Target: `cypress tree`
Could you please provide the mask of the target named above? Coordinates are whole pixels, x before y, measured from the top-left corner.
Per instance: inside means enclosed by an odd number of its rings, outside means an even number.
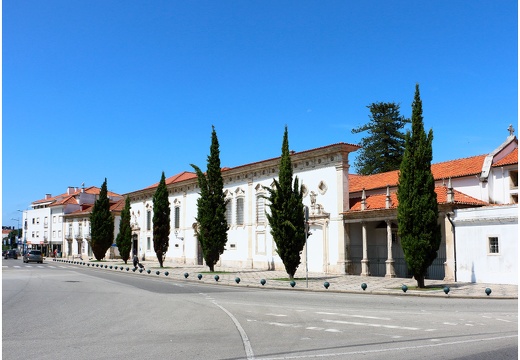
[[[197,238],[201,245],[204,260],[212,273],[215,265],[224,251],[227,240],[227,235],[228,225],[226,219],[226,201],[223,189],[224,185],[221,170],[219,144],[216,132],[214,126],[212,126],[212,137],[210,149],[210,154],[207,160],[207,171],[205,175],[197,165],[190,164],[196,172],[200,191],[200,196],[197,201]]]
[[[130,198],[127,196],[125,200],[125,205],[121,213],[121,217],[119,227],[119,232],[116,238],[116,244],[118,247],[119,252],[122,259],[126,265],[130,256],[130,252],[132,244],[132,237],[130,221]]]
[[[274,188],[263,187],[270,194],[267,198],[269,202],[270,213],[265,213],[271,228],[270,231],[277,248],[277,252],[280,257],[291,280],[294,279],[294,275],[301,261],[300,254],[305,244],[305,226],[304,211],[302,190],[299,184],[298,176],[296,177],[293,185],[293,173],[289,150],[288,135],[288,130],[286,125],[283,138],[281,159],[280,160],[278,180],[274,179]]]
[[[110,205],[107,193],[107,178],[101,186],[99,197],[95,202],[90,218],[91,228],[91,245],[94,255],[97,260],[101,260],[105,257],[106,251],[110,248],[113,243],[114,237],[114,220],[110,210]]]
[[[413,274],[419,288],[424,288],[424,281],[428,268],[436,258],[441,241],[440,225],[438,223],[438,205],[436,196],[434,179],[431,170],[433,132],[431,128],[427,136],[424,130],[422,111],[422,102],[420,98],[419,85],[416,84],[414,101],[412,105],[412,130],[406,134],[404,157],[400,167],[398,188],[397,192],[398,202],[397,216],[398,220],[398,230],[405,258],[409,269]]]
[[[168,196],[168,192],[165,181],[165,175],[162,171],[162,175],[158,186],[153,197],[153,239],[154,249],[161,268],[163,267],[163,263],[169,246],[170,222],[170,206]]]
[[[352,130],[352,133],[368,132],[368,136],[364,137],[360,143],[361,148],[356,159],[354,164],[359,174],[364,175],[368,175],[390,171],[399,169],[402,159],[404,151],[404,144],[405,134],[400,130],[411,121],[400,114],[400,104],[392,103],[377,102],[367,106],[371,113],[369,123]]]

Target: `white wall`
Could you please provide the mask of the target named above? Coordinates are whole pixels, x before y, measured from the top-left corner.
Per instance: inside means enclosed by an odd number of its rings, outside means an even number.
[[[518,284],[518,205],[513,205],[499,206],[456,210],[453,219],[455,226],[456,255],[457,267],[457,281],[463,282],[509,284]],[[499,254],[494,254],[489,252],[489,237],[499,237]]]

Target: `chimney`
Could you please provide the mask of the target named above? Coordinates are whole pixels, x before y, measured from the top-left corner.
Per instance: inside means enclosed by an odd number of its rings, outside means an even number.
[[[45,197],[45,199],[49,199],[53,196],[50,194],[46,194]]]
[[[75,188],[71,186],[69,186],[67,190],[67,195],[71,195],[74,194],[75,190]]]
[[[390,209],[391,207],[390,189],[390,188],[388,184],[387,186],[386,199],[386,209]]]
[[[450,177],[448,181],[447,196],[447,203],[453,203],[454,201],[454,193],[451,181],[451,179]]]

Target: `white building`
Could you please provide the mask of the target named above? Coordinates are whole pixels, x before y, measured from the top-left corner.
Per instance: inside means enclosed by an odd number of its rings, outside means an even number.
[[[86,188],[68,187],[65,193],[55,196],[48,194],[42,199],[31,203],[31,209],[23,211],[23,246],[27,249],[37,249],[42,251],[45,256],[51,256],[55,250],[63,256],[70,256],[83,254],[87,255],[90,251],[88,245],[90,230],[88,219],[83,219],[79,222],[75,220],[74,213],[83,211],[92,206],[99,195],[101,189],[93,186]],[[116,202],[123,198],[119,195],[109,191],[108,196],[111,201]],[[74,248],[73,243],[74,238],[78,245]]]
[[[310,207],[310,227],[312,235],[308,239],[308,268],[311,272],[356,274],[366,276],[409,277],[397,234],[397,190],[398,171],[366,176],[349,174],[348,154],[358,149],[356,145],[341,143],[291,154],[294,174],[304,186],[304,204]],[[518,198],[518,140],[511,134],[504,143],[489,154],[450,161],[432,165],[432,172],[436,181],[442,239],[437,259],[429,270],[428,277],[456,281],[458,268],[466,257],[458,229],[455,219],[461,209],[473,209],[494,204],[511,204],[516,209]],[[264,213],[266,207],[263,187],[271,185],[278,172],[279,157],[222,170],[225,193],[229,200],[227,216],[229,226],[227,247],[220,259],[220,265],[249,268],[270,269],[284,269],[277,254]],[[165,258],[183,264],[203,264],[202,254],[195,235],[198,191],[196,175],[191,172],[184,172],[166,179],[170,203],[172,207],[170,245]],[[133,251],[143,258],[156,258],[153,248],[153,197],[157,183],[144,189],[130,192],[133,236]],[[503,252],[516,251],[508,246],[518,239],[510,230],[503,242]],[[497,272],[493,277],[498,282],[517,281],[508,273]],[[505,269],[517,268],[517,262],[500,268]],[[507,220],[517,224],[517,217]],[[306,265],[303,255],[301,267]]]

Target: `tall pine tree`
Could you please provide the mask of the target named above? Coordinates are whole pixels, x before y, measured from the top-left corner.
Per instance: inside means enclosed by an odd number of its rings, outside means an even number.
[[[223,189],[223,180],[221,172],[219,144],[216,132],[214,126],[212,126],[212,137],[210,149],[210,154],[207,161],[207,171],[205,175],[197,165],[190,164],[196,172],[198,180],[198,185],[200,189],[200,196],[197,201],[197,237],[202,249],[204,260],[212,273],[215,265],[224,251],[227,240],[227,235],[228,225],[226,219],[226,201]]]
[[[366,107],[370,110],[370,122],[352,130],[352,133],[368,132],[368,136],[361,139],[360,146],[361,146],[354,164],[358,173],[362,175],[368,175],[390,171],[399,169],[400,164],[402,160],[404,149],[405,134],[401,131],[410,120],[400,114],[400,104],[392,103],[376,102]]]
[[[305,244],[305,226],[304,211],[302,190],[299,184],[298,176],[296,177],[293,185],[293,171],[290,157],[287,126],[286,125],[283,139],[278,180],[274,179],[274,188],[264,187],[269,194],[267,198],[270,203],[270,214],[266,213],[267,218],[271,229],[271,234],[275,243],[277,248],[277,252],[280,257],[291,280],[294,279],[294,275],[301,261],[300,254]]]
[[[165,175],[162,171],[162,175],[158,186],[153,196],[153,239],[154,249],[161,269],[169,246],[170,224],[170,205],[168,197],[168,192],[165,181]]]
[[[114,237],[114,220],[110,210],[110,204],[107,192],[107,178],[101,186],[99,197],[95,202],[90,218],[91,230],[91,245],[94,255],[97,260],[101,260],[104,258],[107,251],[113,243]]]
[[[125,205],[121,213],[119,228],[119,232],[116,238],[116,244],[118,248],[121,258],[126,264],[129,258],[132,244],[132,232],[130,222],[131,218],[130,211],[130,198],[127,196],[125,200]]]
[[[422,103],[419,91],[419,85],[416,84],[414,101],[412,105],[412,130],[406,136],[404,157],[400,167],[397,195],[398,201],[397,215],[398,219],[398,230],[405,258],[409,269],[413,274],[419,288],[423,288],[427,270],[437,256],[441,241],[441,233],[438,221],[438,205],[436,196],[434,179],[431,170],[433,132],[431,128],[427,136],[424,130],[422,111]]]

